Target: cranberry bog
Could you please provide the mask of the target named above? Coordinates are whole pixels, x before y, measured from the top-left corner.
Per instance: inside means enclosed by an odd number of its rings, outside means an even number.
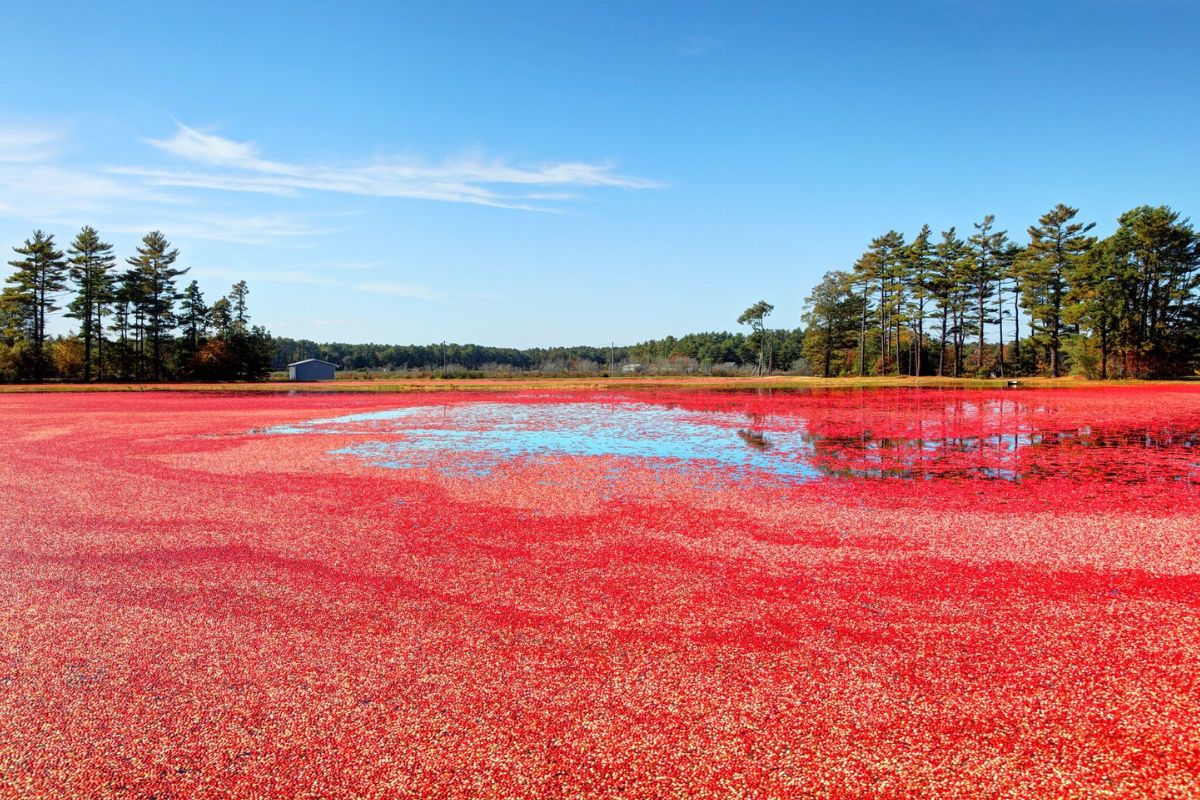
[[[1093,797],[1200,796],[1200,390],[1186,385],[1088,389],[896,389],[794,392],[480,392],[421,395],[140,393],[0,395],[0,797]]]

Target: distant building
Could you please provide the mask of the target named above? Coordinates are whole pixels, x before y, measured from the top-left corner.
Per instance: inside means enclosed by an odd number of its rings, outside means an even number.
[[[626,364],[621,367],[621,371],[626,374],[639,373],[644,370],[644,366],[639,363],[629,363],[631,364]]]
[[[308,359],[288,364],[289,379],[295,381],[331,381],[335,379],[336,364],[317,359]]]

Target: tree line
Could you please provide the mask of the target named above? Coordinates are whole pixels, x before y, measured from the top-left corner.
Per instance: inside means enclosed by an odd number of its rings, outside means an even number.
[[[767,336],[772,343],[771,360],[784,369],[790,369],[802,355],[803,330],[765,330],[751,333],[704,332],[644,341],[633,345],[556,347],[523,349],[492,347],[473,344],[435,343],[424,345],[404,345],[329,343],[278,337],[272,369],[283,370],[290,363],[314,357],[331,362],[345,370],[387,372],[438,372],[442,370],[475,372],[602,373],[615,366],[638,365],[642,368],[674,372],[709,372],[724,369],[738,370],[757,364],[760,356],[759,339]]]
[[[176,284],[189,270],[177,266],[179,253],[158,230],[146,235],[120,271],[113,246],[103,241],[95,228],[84,226],[64,252],[57,247],[53,235],[39,230],[14,249],[17,258],[8,262],[14,270],[0,293],[0,380],[41,382],[49,378],[68,380],[256,380],[267,376],[274,351],[271,335],[262,327],[250,325],[247,284],[240,280],[227,295],[208,304],[194,279],[180,291]],[[78,335],[49,336],[46,321],[58,310],[78,322]]]
[[[264,328],[250,324],[244,280],[209,305],[194,280],[180,290],[177,283],[189,270],[177,266],[179,253],[158,230],[147,234],[120,270],[114,250],[91,226],[82,228],[64,252],[40,229],[18,247],[0,299],[0,380],[257,380],[296,361],[316,357],[355,371],[604,372],[622,365],[666,372],[783,371],[820,375],[1059,376],[1071,371],[1096,378],[1192,375],[1200,361],[1200,241],[1189,220],[1167,206],[1140,206],[1119,216],[1117,230],[1105,239],[1091,235],[1096,223],[1078,221],[1078,209],[1059,204],[1027,228],[1027,241],[1017,242],[988,215],[961,234],[953,226],[937,236],[925,224],[911,241],[894,229],[877,237],[849,269],[828,271],[806,299],[801,329],[770,329],[766,321],[775,308],[764,300],[752,305],[737,319],[750,333],[706,332],[609,347],[498,348],[471,344],[396,345],[328,343],[272,337]],[[78,333],[50,337],[46,320],[59,310],[78,322]]]
[[[953,226],[936,237],[926,224],[911,241],[893,229],[876,238],[850,269],[827,272],[805,301],[803,351],[812,370],[822,375],[1059,376],[1070,370],[1095,378],[1148,378],[1193,374],[1200,360],[1200,241],[1189,220],[1167,206],[1140,206],[1120,215],[1116,232],[1103,239],[1090,235],[1096,223],[1078,221],[1078,209],[1059,204],[1027,228],[1027,241],[1018,244],[987,215],[962,235]]]

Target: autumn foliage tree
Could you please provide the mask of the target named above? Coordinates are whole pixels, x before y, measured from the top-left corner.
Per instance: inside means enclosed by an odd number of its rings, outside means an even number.
[[[218,298],[207,311],[207,320],[197,319],[204,302],[197,291],[189,287],[185,294],[187,298],[185,330],[195,336],[196,350],[188,368],[192,376],[207,379],[232,380],[260,380],[269,373],[275,352],[274,340],[264,328],[250,325],[248,306],[249,289],[245,281],[238,281],[226,297]]]

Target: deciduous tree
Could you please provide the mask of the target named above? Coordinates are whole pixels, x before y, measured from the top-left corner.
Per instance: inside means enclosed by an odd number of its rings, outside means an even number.
[[[851,291],[852,275],[841,271],[832,271],[826,273],[805,301],[804,321],[805,329],[803,344],[805,354],[810,364],[820,363],[823,376],[827,378],[831,376],[834,353],[847,346],[852,339],[856,327],[859,305]]]

